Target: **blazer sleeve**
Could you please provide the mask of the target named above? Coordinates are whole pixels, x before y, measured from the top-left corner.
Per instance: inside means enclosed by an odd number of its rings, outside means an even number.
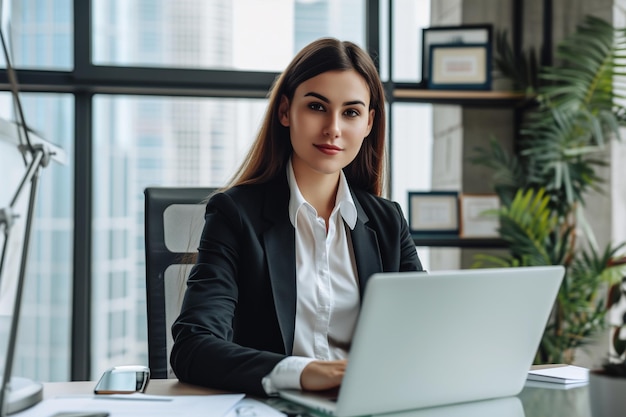
[[[171,365],[177,377],[184,382],[264,396],[261,381],[285,355],[264,349],[245,346],[234,341],[234,326],[240,293],[239,286],[242,262],[250,263],[250,270],[264,271],[262,247],[254,248],[255,239],[254,232],[245,227],[239,208],[227,194],[215,194],[207,204],[204,227],[198,250],[198,259],[189,276],[180,314],[172,327],[174,342],[170,358]],[[271,309],[272,300],[270,296],[265,310]],[[242,254],[245,250],[245,260]]]

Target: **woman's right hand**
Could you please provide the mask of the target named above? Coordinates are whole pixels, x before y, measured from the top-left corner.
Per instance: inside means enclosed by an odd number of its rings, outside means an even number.
[[[303,390],[317,391],[330,389],[338,387],[341,383],[344,375],[347,364],[347,359],[342,360],[328,361],[315,361],[311,362],[303,369],[300,382]]]

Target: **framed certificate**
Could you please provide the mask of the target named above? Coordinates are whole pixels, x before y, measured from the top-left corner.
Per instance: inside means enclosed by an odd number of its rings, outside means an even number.
[[[421,49],[421,86],[424,88],[428,87],[431,76],[430,72],[432,67],[430,60],[431,46],[469,44],[489,45],[489,50],[492,43],[492,38],[493,26],[490,24],[479,24],[475,25],[443,26],[435,26],[422,29]],[[487,65],[490,66],[490,61]]]
[[[459,228],[458,205],[458,192],[436,191],[434,192],[409,192],[409,225],[411,232],[433,234],[431,233],[454,234],[458,234]]]
[[[479,90],[491,90],[490,45],[486,44],[458,44],[456,45],[431,45],[430,50],[430,77],[428,81],[428,87],[432,89]]]
[[[500,207],[500,201],[498,195],[460,194],[460,237],[499,237],[499,232],[498,230],[500,225],[498,211]]]

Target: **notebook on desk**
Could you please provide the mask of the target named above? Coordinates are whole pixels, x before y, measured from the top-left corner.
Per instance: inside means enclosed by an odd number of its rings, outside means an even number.
[[[343,382],[335,398],[323,398],[315,393],[289,390],[278,392],[281,397],[338,417],[350,417],[517,395],[523,387],[564,274],[564,267],[549,266],[432,272],[390,273],[375,274],[370,278],[364,297]]]

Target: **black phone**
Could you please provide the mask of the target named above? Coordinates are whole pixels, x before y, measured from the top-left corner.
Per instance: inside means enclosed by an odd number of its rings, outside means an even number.
[[[95,394],[118,394],[143,393],[147,386],[150,376],[150,371],[148,367],[139,365],[127,365],[125,366],[116,366],[105,371],[96,385],[94,390]]]

